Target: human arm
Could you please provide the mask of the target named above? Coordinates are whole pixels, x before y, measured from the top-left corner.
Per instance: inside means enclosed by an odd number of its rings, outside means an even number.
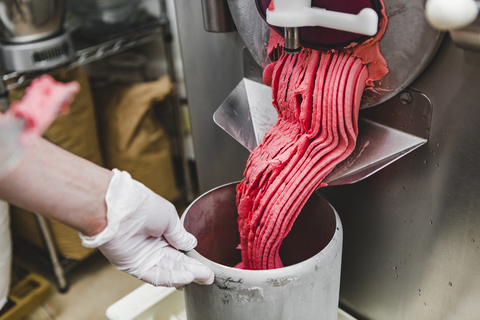
[[[40,137],[32,136],[28,144],[24,148],[22,157],[14,170],[0,180],[0,198],[13,204],[60,222],[87,235],[94,235],[102,231],[107,226],[106,213],[105,194],[113,173],[106,169],[96,165],[57,146]]]
[[[15,169],[0,180],[0,198],[16,205],[61,222],[81,232],[84,244],[98,248],[118,268],[155,285],[179,286],[194,281],[206,284],[213,282],[213,273],[206,267],[177,250],[191,250],[196,244],[195,238],[186,232],[180,224],[175,208],[168,202],[141,184],[126,176],[126,173],[116,175],[123,179],[113,179],[114,173],[66,151],[39,137],[32,137],[24,151],[24,155]],[[118,225],[111,236],[98,240],[101,235],[109,232],[113,229],[106,227],[112,223]],[[129,190],[136,190],[138,197],[128,198]],[[122,199],[130,199],[131,206],[122,206]],[[130,221],[138,220],[134,233]],[[144,202],[134,202],[142,198],[149,200]],[[112,197],[107,196],[109,189]]]

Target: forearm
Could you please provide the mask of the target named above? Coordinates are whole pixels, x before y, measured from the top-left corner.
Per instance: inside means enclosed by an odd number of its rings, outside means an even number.
[[[34,137],[26,148],[25,153],[19,166],[5,177],[0,180],[0,198],[18,206],[63,223],[89,236],[99,234],[107,225],[105,196],[109,183],[113,174],[108,170],[66,151],[42,138]]]

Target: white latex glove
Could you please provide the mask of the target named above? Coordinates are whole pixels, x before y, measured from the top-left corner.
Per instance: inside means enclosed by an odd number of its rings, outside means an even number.
[[[139,182],[132,179],[129,173],[113,169],[114,175],[109,185],[106,196],[108,226],[100,234],[90,237],[80,234],[83,246],[92,248],[97,247],[117,269],[124,271],[148,283],[158,286],[178,287],[193,282],[201,284],[209,284],[213,282],[214,274],[210,269],[199,262],[177,250],[188,251],[194,248],[197,244],[196,238],[185,230],[180,221],[174,206]]]

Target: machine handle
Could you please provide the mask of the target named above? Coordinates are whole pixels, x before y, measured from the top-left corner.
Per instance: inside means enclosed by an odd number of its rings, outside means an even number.
[[[473,0],[427,0],[425,8],[426,18],[430,25],[439,30],[453,30],[462,28],[467,26],[473,22],[477,18],[479,9],[477,2]]]
[[[310,26],[318,26],[365,35],[372,36],[378,32],[378,14],[371,8],[364,8],[357,14],[351,14],[333,11],[311,6],[311,0],[300,0],[296,1],[288,0],[273,0],[273,9],[267,10],[266,17],[266,21],[271,25],[282,27],[291,28]]]

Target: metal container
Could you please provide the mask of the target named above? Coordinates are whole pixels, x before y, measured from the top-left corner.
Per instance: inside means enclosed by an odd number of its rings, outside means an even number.
[[[204,286],[193,283],[184,287],[187,318],[190,320],[203,319],[216,320],[246,320],[257,319],[268,320],[297,319],[327,320],[336,319],[338,308],[343,230],[339,217],[331,205],[317,194],[313,194],[298,217],[291,231],[282,244],[280,254],[284,268],[258,271],[244,270],[234,268],[241,260],[240,250],[236,249],[240,241],[237,223],[237,213],[235,201],[237,183],[230,183],[207,192],[189,206],[182,217],[182,221],[186,229],[198,238],[198,247],[186,254],[209,266],[215,274],[214,283],[210,286]]]
[[[63,33],[58,36],[45,40],[36,42],[21,44],[10,44],[0,46],[0,56],[2,59],[2,66],[5,70],[14,71],[28,71],[39,70],[56,67],[69,60],[74,55],[73,45],[68,33]]]
[[[234,23],[226,0],[202,0],[202,4],[204,23],[204,27],[206,31],[211,32],[216,32],[220,33],[237,31]]]
[[[0,38],[2,42],[9,43],[23,43],[35,41],[47,38],[57,33],[62,27],[65,11],[65,0],[4,0],[0,2]]]

